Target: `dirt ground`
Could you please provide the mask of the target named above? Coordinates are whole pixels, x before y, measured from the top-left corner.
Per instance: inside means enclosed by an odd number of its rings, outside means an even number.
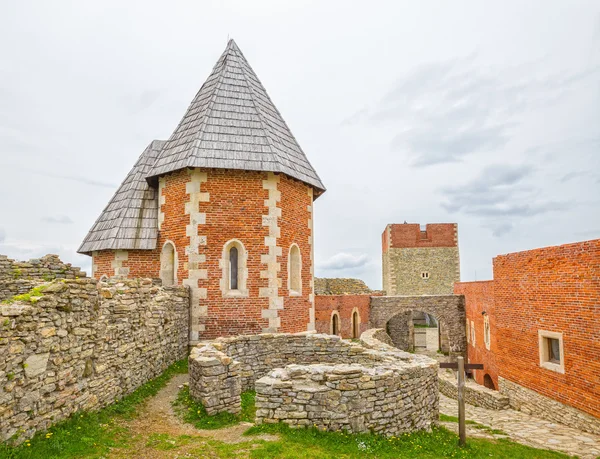
[[[275,441],[279,437],[271,435],[262,435],[247,437],[241,435],[253,424],[245,422],[229,427],[215,430],[201,430],[181,420],[174,412],[172,404],[181,388],[188,380],[188,374],[180,374],[172,378],[166,386],[146,402],[135,419],[120,424],[131,433],[133,440],[133,446],[126,449],[114,449],[109,457],[115,459],[131,458],[150,459],[165,459],[205,457],[217,457],[210,446],[211,440],[230,444],[241,443],[258,440]],[[206,454],[198,455],[197,451],[204,446],[206,447]]]

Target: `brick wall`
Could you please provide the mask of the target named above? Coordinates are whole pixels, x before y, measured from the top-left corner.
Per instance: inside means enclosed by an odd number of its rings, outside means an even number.
[[[315,298],[316,320],[316,332],[330,334],[331,332],[331,318],[334,311],[338,313],[340,328],[340,336],[343,338],[353,338],[353,328],[352,315],[354,311],[358,311],[359,317],[359,333],[366,331],[369,327],[369,315],[371,295],[367,294],[363,295],[317,295]]]
[[[167,240],[174,244],[177,255],[176,283],[191,286],[191,340],[205,339],[223,336],[258,333],[264,331],[301,332],[310,327],[310,311],[313,304],[312,235],[312,214],[313,196],[311,187],[286,176],[269,173],[215,169],[185,169],[159,178],[160,197],[159,234],[157,249],[149,251],[103,251],[93,253],[94,277],[115,276],[115,265],[125,277],[160,277],[160,252]],[[233,239],[240,240],[247,253],[247,297],[224,297],[221,282],[223,275],[222,255],[225,244]],[[288,287],[288,253],[293,242],[299,246],[302,263],[302,295],[291,296]]]
[[[410,224],[388,224],[382,236],[384,251],[390,248],[405,248],[428,247],[458,247],[457,234],[457,224],[453,223],[433,224],[429,224],[425,225],[426,231],[421,231],[421,224]]]
[[[471,329],[470,324],[474,322],[475,337],[476,335],[475,343],[470,338],[467,346],[468,358],[469,362],[484,364],[484,370],[473,370],[473,377],[479,384],[484,385],[484,378],[485,374],[489,375],[493,382],[495,389],[498,389],[498,371],[496,363],[496,355],[498,351],[497,343],[498,337],[496,329],[496,316],[494,304],[494,281],[479,281],[477,282],[466,282],[456,283],[454,287],[454,294],[465,296],[466,315],[469,326],[469,333]],[[490,325],[490,350],[486,348],[484,340],[484,310],[489,317]]]
[[[600,316],[600,239],[585,242],[545,248],[499,256],[494,259],[494,289],[497,335],[497,350],[496,359],[500,376],[508,380],[600,418],[600,326],[598,320]],[[538,339],[538,330],[562,332],[563,336],[565,370],[563,374],[540,367]]]

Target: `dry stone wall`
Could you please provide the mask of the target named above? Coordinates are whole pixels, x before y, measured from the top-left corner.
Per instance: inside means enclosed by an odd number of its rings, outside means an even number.
[[[93,278],[56,280],[46,286],[41,297],[33,297],[30,302],[5,302],[0,305],[0,378],[0,440],[5,441],[16,435],[21,439],[30,437],[38,430],[42,430],[80,410],[91,410],[100,408],[131,392],[150,379],[157,376],[172,363],[187,355],[189,301],[187,288],[181,287],[161,287],[154,285],[150,279],[123,280],[115,279],[97,283]]]
[[[16,295],[22,294],[27,292],[37,285],[56,279],[69,279],[82,278],[86,277],[86,273],[68,263],[63,263],[57,255],[50,254],[38,259],[32,259],[26,262],[21,262],[10,259],[4,255],[0,255],[0,302]]]
[[[315,295],[332,295],[355,294],[368,294],[372,292],[365,282],[359,279],[347,278],[315,278]]]
[[[559,402],[504,378],[499,376],[499,392],[508,397],[511,408],[545,419],[595,434],[600,435],[600,419],[575,408]]]
[[[500,410],[509,408],[509,400],[507,396],[496,391],[482,386],[471,380],[465,380],[464,394],[465,402],[471,405],[477,406],[494,410]],[[458,397],[457,378],[453,371],[439,374],[439,387],[440,393],[456,400]]]
[[[360,344],[343,340],[336,336],[306,333],[292,334],[266,334],[218,339],[201,343],[192,350],[189,359],[191,396],[205,405],[209,414],[224,412],[238,413],[240,409],[240,395],[243,390],[256,389],[257,423],[284,422],[292,426],[315,425],[323,429],[357,432],[373,431],[388,435],[428,428],[437,421],[438,411],[437,362],[425,356],[407,353],[394,348],[376,338],[389,339],[383,330],[364,332]]]

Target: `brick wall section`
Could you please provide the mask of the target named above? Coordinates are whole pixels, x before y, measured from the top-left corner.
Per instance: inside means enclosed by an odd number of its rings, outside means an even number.
[[[277,331],[298,332],[307,330],[312,299],[311,220],[312,196],[307,185],[283,175],[275,175],[278,187],[272,192],[264,187],[264,182],[270,177],[268,173],[217,169],[203,169],[199,186],[191,183],[195,176],[187,169],[168,174],[160,179],[160,206],[161,222],[157,248],[151,251],[127,251],[127,259],[120,262],[121,267],[129,269],[122,273],[129,277],[160,277],[160,253],[165,242],[170,241],[176,246],[178,263],[176,280],[191,287],[191,341],[241,334],[260,333],[269,327],[269,319],[263,312],[271,307],[280,324]],[[233,239],[241,241],[248,253],[247,264],[248,274],[247,281],[248,297],[224,298],[220,283],[223,273],[221,262],[224,244]],[[275,205],[277,229],[275,263],[279,269],[271,281],[276,286],[270,286],[264,257],[269,255],[269,247],[265,245],[270,229],[263,218],[269,217],[269,196],[280,196]],[[292,242],[298,245],[302,260],[302,296],[289,296],[287,280],[288,256]],[[115,251],[94,252],[95,277],[115,275]],[[272,298],[264,296],[269,288],[278,290]],[[190,227],[192,215],[197,229]]]
[[[57,255],[49,254],[39,259],[32,259],[26,262],[13,260],[4,255],[0,255],[0,301],[8,299],[16,295],[22,294],[27,292],[37,285],[55,279],[63,279],[86,278],[86,273],[68,263],[63,263]]]
[[[600,418],[600,327],[597,322],[600,315],[600,239],[585,242],[545,248],[499,256],[494,259],[494,289],[497,335],[497,360],[499,375],[508,380]],[[563,374],[539,367],[538,330],[563,332],[565,372]]]
[[[96,281],[88,279],[56,280],[47,287],[42,297],[35,303],[0,304],[0,356],[0,432],[0,441],[6,441],[22,429],[21,439],[30,437],[38,430],[42,430],[80,410],[98,409],[120,398],[161,373],[172,363],[187,356],[188,332],[188,290],[180,287],[156,287],[150,279]]]
[[[420,228],[420,224],[389,224],[384,232],[382,236],[384,252],[391,248],[406,248],[429,247],[458,247],[457,234],[457,224],[453,223],[443,223],[441,224],[427,224],[425,233],[421,232]]]
[[[473,370],[474,379],[480,384],[484,385],[484,377],[487,373],[491,378],[494,384],[494,388],[498,389],[498,371],[495,357],[498,353],[498,334],[496,328],[496,314],[494,304],[494,281],[478,281],[476,282],[466,282],[456,283],[454,289],[454,294],[465,296],[466,316],[470,327],[472,321],[475,326],[476,339],[475,340],[475,346],[470,339],[467,347],[468,351],[468,361],[474,363],[484,363],[484,370]],[[485,311],[489,317],[490,325],[490,351],[485,347],[484,338],[484,317],[481,313]]]
[[[355,310],[359,315],[359,333],[362,333],[369,328],[369,315],[371,295],[328,295],[324,296],[318,295],[315,297],[316,319],[316,329],[318,333],[331,334],[331,319],[334,311],[338,313],[340,329],[340,336],[343,338],[353,338],[353,328],[352,315]]]

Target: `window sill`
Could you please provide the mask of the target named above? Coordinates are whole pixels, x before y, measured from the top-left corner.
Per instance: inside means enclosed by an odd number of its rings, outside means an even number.
[[[549,362],[541,362],[540,365],[541,367],[546,369],[552,371],[563,374],[565,373],[564,366],[560,364]]]
[[[300,292],[291,290],[290,292],[289,290],[289,296],[292,297],[301,297],[302,295],[302,293]]]
[[[249,297],[248,291],[246,290],[230,290],[223,292],[223,297],[226,298],[245,298]]]

